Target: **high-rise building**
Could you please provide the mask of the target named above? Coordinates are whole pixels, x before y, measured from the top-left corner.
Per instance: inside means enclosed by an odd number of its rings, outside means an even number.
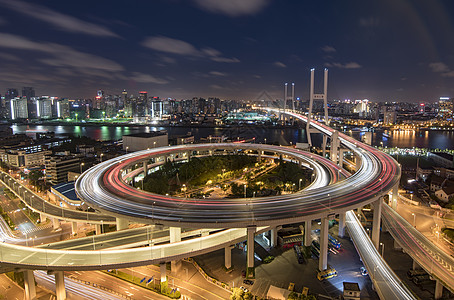
[[[40,118],[48,119],[52,118],[52,100],[49,98],[44,97],[36,100],[36,105],[37,117]]]
[[[438,104],[438,117],[439,117],[445,120],[448,119],[452,119],[453,115],[454,108],[453,105],[453,99],[449,97],[440,97]]]
[[[8,100],[19,97],[19,93],[18,93],[17,89],[16,89],[11,88],[7,90],[5,95],[5,99]]]
[[[28,117],[28,112],[27,101],[26,97],[20,98],[17,97],[10,100],[10,114],[11,112],[10,118],[11,120],[22,119],[27,119]]]
[[[70,102],[68,99],[64,98],[65,99],[59,99],[54,101],[52,108],[53,112],[53,117],[58,118],[64,118],[62,119],[69,118],[70,116]]]
[[[30,100],[33,97],[35,97],[35,91],[33,87],[23,87],[22,92],[22,97],[26,97],[28,99],[26,100]]]

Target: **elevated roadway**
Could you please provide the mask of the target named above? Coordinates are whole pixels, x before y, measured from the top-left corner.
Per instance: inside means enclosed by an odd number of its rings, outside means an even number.
[[[56,218],[67,221],[82,221],[93,224],[115,224],[116,221],[115,217],[93,212],[84,212],[57,206],[46,201],[27,187],[23,185],[12,176],[6,172],[0,171],[0,182],[7,187],[28,207],[34,211],[49,217],[52,218]]]
[[[339,134],[345,144],[361,157],[361,167],[355,174],[344,180],[321,189],[306,190],[296,194],[275,196],[260,198],[211,200],[207,199],[185,199],[154,194],[133,188],[122,179],[122,175],[128,167],[154,157],[169,156],[175,153],[203,151],[230,150],[244,151],[248,150],[270,152],[294,157],[297,160],[307,160],[316,155],[296,149],[258,144],[200,144],[176,146],[135,152],[119,158],[115,158],[93,167],[80,176],[76,182],[76,190],[80,198],[100,210],[113,215],[144,223],[164,224],[171,226],[198,228],[228,228],[254,226],[276,226],[324,217],[328,215],[347,211],[375,201],[399,183],[400,168],[393,158],[371,147]],[[331,132],[323,126],[324,131]]]
[[[443,251],[433,243],[413,226],[409,223],[388,205],[384,205],[382,212],[383,219],[387,229],[396,242],[400,245],[405,252],[409,255],[429,274],[434,278],[439,280],[446,287],[454,293],[454,261],[453,257]]]
[[[417,299],[405,285],[401,281],[381,256],[373,244],[368,235],[352,210],[346,213],[346,224],[351,237],[360,256],[368,272],[380,299]]]

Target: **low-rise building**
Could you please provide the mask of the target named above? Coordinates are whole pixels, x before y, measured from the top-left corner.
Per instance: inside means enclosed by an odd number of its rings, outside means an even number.
[[[130,152],[168,146],[169,144],[167,131],[153,131],[146,133],[140,133],[128,135],[123,135],[123,150]]]
[[[360,300],[360,294],[361,292],[358,283],[350,282],[343,282],[343,290],[344,288],[343,295],[343,299],[348,300]]]
[[[445,181],[445,179],[439,176],[433,175],[430,182],[430,191],[434,192],[439,190],[442,188]]]
[[[47,155],[45,158],[46,176],[47,181],[54,185],[68,181],[68,172],[80,172],[81,167],[80,158],[76,156]]]
[[[434,167],[434,174],[436,174],[438,176],[449,179],[454,178],[454,168],[436,167]]]
[[[434,168],[430,167],[428,168],[424,168],[420,166],[418,166],[416,170],[416,176],[418,179],[422,179],[425,182],[430,175],[434,172]],[[437,175],[439,175],[438,173]]]
[[[450,182],[452,183],[449,185],[447,185],[441,189],[435,192],[436,197],[440,200],[447,203],[448,202],[452,199],[454,198],[454,182]]]
[[[448,153],[442,152],[428,152],[428,157],[438,165],[447,168],[453,168],[454,166],[454,156]]]

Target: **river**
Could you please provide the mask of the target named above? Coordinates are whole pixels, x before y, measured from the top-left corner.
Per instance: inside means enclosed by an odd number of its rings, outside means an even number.
[[[233,127],[229,128],[195,127],[165,127],[143,126],[105,126],[81,125],[77,126],[69,125],[12,125],[13,133],[25,133],[33,137],[36,132],[53,131],[57,136],[62,136],[70,134],[77,136],[87,136],[96,140],[106,141],[107,140],[121,140],[123,135],[160,130],[168,130],[169,137],[177,135],[184,135],[191,131],[197,141],[207,136],[225,136],[231,139],[243,138],[247,139],[254,138],[258,142],[274,143],[285,145],[292,144],[299,142],[307,142],[305,129],[287,128],[282,129],[261,127]],[[379,146],[395,147],[404,148],[410,148],[414,147],[436,149],[454,149],[454,131],[394,131],[384,135],[381,132],[373,133],[372,145]],[[320,134],[315,134],[312,139],[315,146],[321,144],[321,138]],[[353,133],[345,132],[359,139],[363,132],[354,131]]]

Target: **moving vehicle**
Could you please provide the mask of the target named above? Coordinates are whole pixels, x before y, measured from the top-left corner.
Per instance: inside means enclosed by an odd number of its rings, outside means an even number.
[[[365,267],[361,267],[360,270],[361,275],[366,276],[368,275],[367,269]]]
[[[329,267],[329,268],[323,271],[318,272],[317,277],[319,281],[331,278],[337,276],[337,271],[333,268]]]
[[[301,264],[305,262],[305,260],[301,250],[301,247],[299,245],[295,245],[293,246],[295,253],[295,254],[297,258],[298,263]]]
[[[339,250],[341,247],[341,243],[335,238],[329,234],[328,236],[328,240],[329,242],[335,249]]]
[[[408,271],[407,272],[407,277],[411,279],[412,277],[416,276],[425,275],[426,273],[426,271],[422,269],[418,269],[414,270],[412,269]]]

